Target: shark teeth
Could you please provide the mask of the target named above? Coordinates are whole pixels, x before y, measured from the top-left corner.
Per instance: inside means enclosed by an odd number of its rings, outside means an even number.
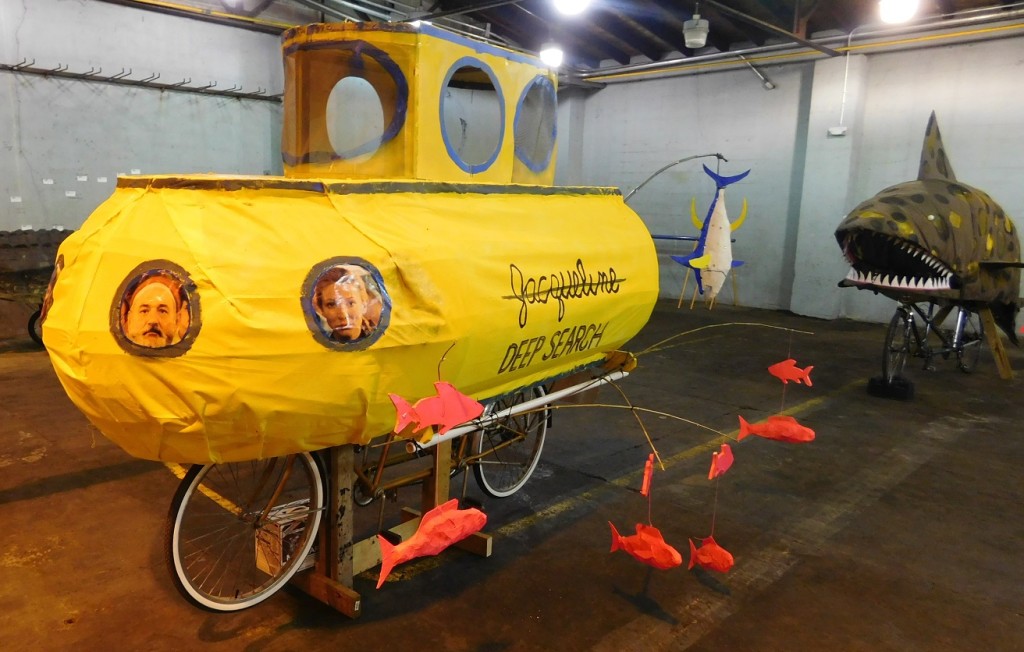
[[[912,291],[926,291],[951,290],[952,273],[945,273],[936,278],[929,278],[862,272],[851,268],[846,276],[846,280],[859,285],[867,285]]]

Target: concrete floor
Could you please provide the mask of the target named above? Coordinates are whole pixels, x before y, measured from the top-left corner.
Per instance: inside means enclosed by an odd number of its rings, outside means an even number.
[[[0,628],[3,650],[540,650],[773,650],[915,651],[1024,650],[1024,438],[1021,434],[1020,380],[1001,381],[987,350],[975,375],[960,374],[953,361],[939,360],[935,371],[910,370],[918,393],[910,403],[872,398],[864,392],[868,377],[878,373],[883,325],[804,319],[784,313],[733,308],[677,310],[673,302],[660,304],[647,328],[627,349],[639,353],[671,335],[676,338],[640,356],[640,368],[620,385],[634,405],[682,416],[705,427],[647,413],[641,416],[668,468],[654,475],[651,520],[686,557],[687,537],[714,536],[735,555],[736,565],[727,575],[678,569],[652,572],[622,553],[609,554],[609,520],[623,532],[648,519],[648,504],[637,492],[648,448],[640,428],[626,409],[559,409],[535,478],[511,499],[482,501],[496,542],[488,560],[454,550],[406,565],[378,592],[375,569],[356,579],[365,614],[351,621],[290,587],[250,610],[232,614],[205,613],[178,597],[164,564],[163,523],[177,480],[162,464],[132,459],[91,428],[63,394],[45,355],[26,339],[0,340]],[[818,433],[814,443],[796,446],[750,437],[734,447],[736,463],[717,486],[705,479],[712,452],[726,439],[706,427],[735,437],[738,413],[753,422],[786,407]],[[784,386],[765,372],[766,366],[790,356],[813,366],[813,387]],[[1011,362],[1024,373],[1024,353],[1011,349]],[[622,404],[615,390],[604,389],[602,400]],[[752,323],[799,329],[812,335],[774,329]],[[399,501],[416,504],[416,490]],[[361,518],[376,521],[372,505]],[[482,497],[470,480],[469,495]]]

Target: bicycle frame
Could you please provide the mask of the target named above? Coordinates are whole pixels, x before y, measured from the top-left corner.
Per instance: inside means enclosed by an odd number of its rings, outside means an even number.
[[[381,451],[375,462],[369,458],[369,447],[363,449],[363,462],[356,465],[357,485],[371,501],[389,491],[421,482],[430,477],[432,470],[425,469],[403,475],[385,482],[383,476],[386,469],[421,457],[427,449],[443,442],[458,439],[458,445],[452,448],[452,471],[460,471],[522,440],[526,433],[516,433],[505,441],[478,453],[472,453],[471,444],[477,433],[513,417],[533,411],[546,410],[552,402],[621,379],[628,375],[627,371],[617,370],[601,376],[524,402],[477,418],[442,435],[435,434],[426,443],[399,438],[395,433],[390,433],[381,447]],[[404,451],[394,453],[391,448],[400,441],[404,444]]]

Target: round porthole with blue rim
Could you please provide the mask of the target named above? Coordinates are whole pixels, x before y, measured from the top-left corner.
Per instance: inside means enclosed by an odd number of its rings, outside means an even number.
[[[441,93],[440,106],[440,126],[444,143],[449,156],[463,171],[473,174],[487,170],[497,159],[504,136],[505,115],[503,95],[494,73],[485,63],[472,57],[464,57],[455,62],[447,73]]]
[[[345,73],[335,84],[327,97],[326,112],[326,127],[328,139],[334,152],[333,157],[345,160],[366,160],[401,131],[407,114],[409,92],[408,83],[398,64],[384,51],[363,41],[335,44],[340,51],[338,66]]]
[[[536,173],[543,172],[550,164],[556,141],[557,103],[555,87],[549,77],[537,76],[526,86],[517,103],[513,127],[513,133],[516,157],[532,171]]]
[[[303,284],[301,303],[308,327],[317,341],[331,349],[348,351],[365,349],[381,337],[389,324],[391,308],[391,301],[379,271],[367,261],[354,257],[336,257],[321,262],[310,271]]]

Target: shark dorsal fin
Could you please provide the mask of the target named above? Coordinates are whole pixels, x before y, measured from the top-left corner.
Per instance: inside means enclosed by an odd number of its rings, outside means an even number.
[[[951,181],[957,181],[945,151],[934,110],[929,120],[922,148],[918,180],[937,179]]]

